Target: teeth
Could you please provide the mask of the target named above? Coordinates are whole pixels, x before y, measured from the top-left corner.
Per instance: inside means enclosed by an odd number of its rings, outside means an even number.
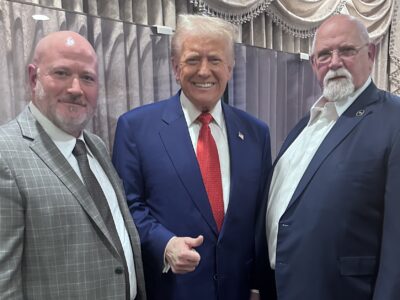
[[[193,84],[197,87],[204,88],[208,88],[213,86],[215,84],[211,83],[195,83]]]

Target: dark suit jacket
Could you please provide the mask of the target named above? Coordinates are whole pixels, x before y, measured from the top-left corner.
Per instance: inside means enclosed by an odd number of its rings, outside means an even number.
[[[398,261],[400,250],[400,103],[399,98],[377,89],[372,82],[368,87],[344,113],[338,120],[320,146],[301,179],[287,208],[280,220],[278,236],[275,276],[278,300],[400,300],[400,265]],[[265,218],[267,205],[265,201],[257,231],[259,265],[266,267]],[[309,117],[308,115],[292,130],[284,144],[278,158],[281,156],[307,124]],[[262,299],[268,299],[268,291],[264,291]],[[268,269],[264,269],[264,274],[268,273]]]
[[[123,273],[115,271],[123,265],[120,257],[94,203],[81,180],[47,134],[26,108],[16,119],[0,127],[0,299],[58,299],[62,300],[81,299],[112,299],[126,300],[124,278]],[[115,191],[124,221],[131,240],[134,256],[138,288],[138,295],[136,299],[146,300],[139,238],[127,207],[123,187],[113,167],[104,144],[97,136],[84,131],[85,140],[107,175]]]
[[[147,289],[149,299],[178,300],[240,300],[247,299],[250,289],[254,255],[254,234],[256,213],[261,200],[267,174],[271,166],[269,130],[265,124],[244,112],[222,103],[230,150],[231,186],[229,204],[222,229],[219,235],[211,210],[180,102],[178,94],[170,99],[135,109],[123,115],[118,121],[113,156],[113,161],[124,183],[129,206],[141,238]],[[196,249],[202,257],[200,263],[195,271],[184,275],[175,275],[170,271],[166,274],[162,273],[164,252],[167,242],[174,236],[195,236],[204,235],[204,244]],[[244,136],[243,141],[239,136],[240,131]]]

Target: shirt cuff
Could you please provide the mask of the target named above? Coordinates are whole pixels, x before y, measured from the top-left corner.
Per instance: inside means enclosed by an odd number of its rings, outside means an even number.
[[[162,273],[166,273],[170,270],[170,266],[166,259],[166,255],[165,257],[166,252],[166,248],[165,247],[163,258],[163,263],[164,261]],[[168,244],[171,240],[172,240],[176,238],[175,236],[173,237],[168,241],[167,246]]]

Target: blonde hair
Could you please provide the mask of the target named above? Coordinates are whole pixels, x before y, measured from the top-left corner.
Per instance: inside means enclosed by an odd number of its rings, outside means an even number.
[[[233,63],[234,59],[234,46],[237,36],[237,27],[231,23],[215,17],[196,15],[183,14],[178,16],[177,26],[171,42],[171,54],[173,58],[179,58],[184,40],[187,36],[203,36],[220,38],[225,40],[229,46],[230,52],[229,54]]]

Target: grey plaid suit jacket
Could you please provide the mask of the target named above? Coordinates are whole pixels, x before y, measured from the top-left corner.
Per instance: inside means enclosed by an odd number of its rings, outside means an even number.
[[[99,299],[126,300],[124,282],[124,275],[116,270],[122,265],[120,257],[96,208],[83,184],[64,157],[27,108],[14,120],[0,127],[0,299],[38,299],[42,300],[53,299]],[[104,143],[95,135],[84,132],[85,139],[89,147],[105,171],[115,190],[127,230],[130,236],[134,255],[138,290],[137,300],[145,300],[144,280],[139,238],[127,207],[121,182],[111,163]]]

